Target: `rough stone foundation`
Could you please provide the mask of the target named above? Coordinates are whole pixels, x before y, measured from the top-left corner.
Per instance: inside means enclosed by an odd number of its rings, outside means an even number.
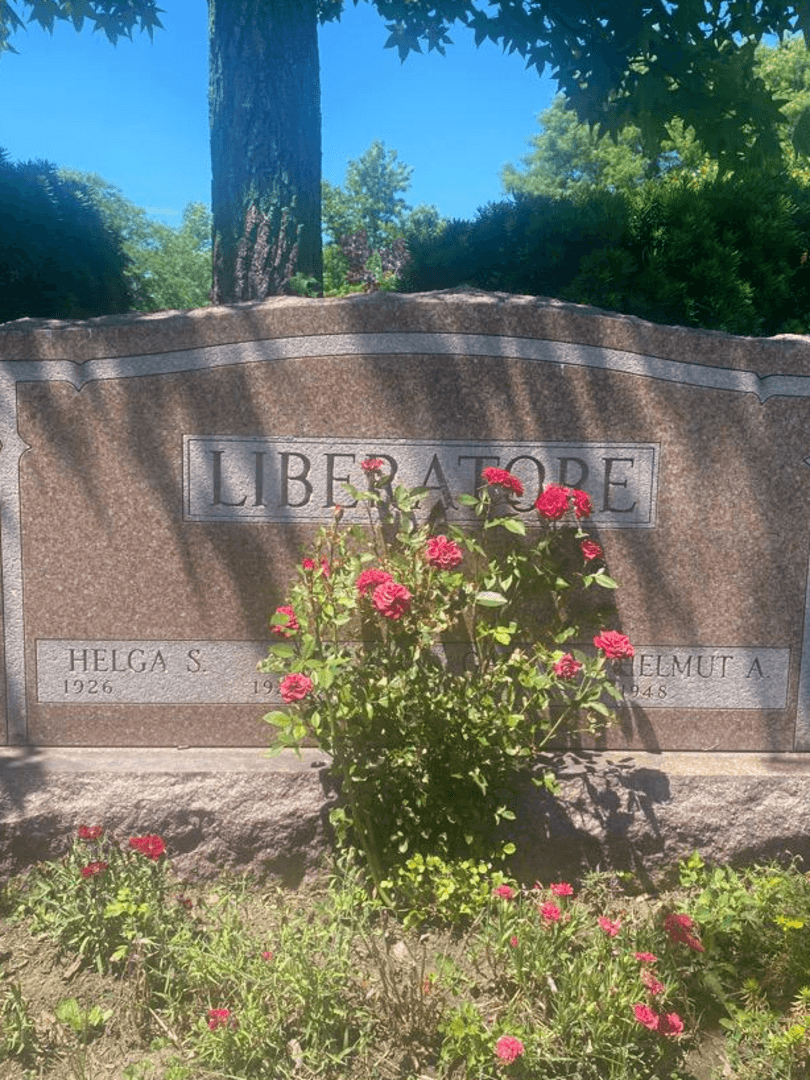
[[[121,838],[155,832],[165,837],[175,869],[182,875],[209,876],[224,868],[252,870],[297,886],[321,866],[328,847],[328,812],[336,798],[325,755],[315,750],[304,751],[300,760],[290,751],[269,759],[257,748],[213,750],[54,748],[0,748],[0,875],[7,876],[37,861],[61,855],[80,824],[99,824]],[[526,882],[576,875],[588,869],[632,869],[644,880],[657,880],[665,869],[697,849],[707,861],[739,864],[760,859],[800,857],[810,866],[810,756],[797,754],[584,752],[557,756],[554,763],[563,787],[558,798],[528,787],[519,802],[515,833],[519,851],[515,869]]]

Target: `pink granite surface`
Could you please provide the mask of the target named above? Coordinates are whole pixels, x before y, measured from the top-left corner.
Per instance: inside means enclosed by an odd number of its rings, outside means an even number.
[[[424,439],[653,444],[660,448],[655,528],[596,529],[611,574],[619,581],[617,627],[635,642],[670,647],[682,656],[699,647],[790,650],[785,707],[765,709],[654,708],[652,698],[627,712],[600,745],[616,748],[782,752],[793,751],[810,539],[810,398],[776,396],[761,404],[756,396],[598,369],[497,357],[373,355],[324,355],[174,374],[89,382],[80,391],[65,382],[26,382],[17,386],[18,433],[30,448],[20,460],[20,484],[29,740],[45,746],[261,746],[267,739],[254,704],[45,704],[36,699],[36,641],[45,639],[132,640],[254,640],[266,638],[267,615],[280,601],[311,525],[182,520],[183,435]],[[794,337],[759,340],[666,327],[555,301],[454,292],[411,297],[384,295],[320,301],[281,298],[258,304],[73,323],[23,320],[0,327],[0,360],[74,360],[153,354],[277,338],[400,331],[494,335],[584,344],[709,367],[772,374],[810,374],[810,340]]]

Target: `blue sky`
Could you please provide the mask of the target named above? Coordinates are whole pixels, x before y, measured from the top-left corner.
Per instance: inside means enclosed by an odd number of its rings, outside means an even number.
[[[210,203],[207,95],[207,6],[203,0],[162,0],[164,31],[156,31],[154,43],[138,32],[113,48],[100,33],[76,33],[70,24],[56,24],[52,37],[35,24],[11,39],[18,53],[0,57],[0,143],[15,161],[43,157],[61,166],[99,174],[120,187],[129,199],[171,224],[178,223],[183,206],[191,199]],[[408,203],[433,203],[446,217],[472,217],[478,207],[502,196],[499,176],[502,165],[527,153],[529,138],[538,131],[537,115],[551,103],[556,89],[549,75],[526,69],[522,60],[487,42],[476,50],[472,35],[459,26],[450,32],[454,41],[445,54],[411,55],[403,66],[395,50],[383,48],[388,32],[373,6],[348,2],[341,21],[323,26],[320,32],[324,177],[334,183],[343,182],[347,160],[358,157],[378,138],[414,169]]]

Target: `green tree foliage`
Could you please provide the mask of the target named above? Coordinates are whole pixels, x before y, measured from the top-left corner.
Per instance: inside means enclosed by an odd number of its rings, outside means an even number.
[[[376,139],[360,158],[349,160],[343,186],[322,182],[322,220],[324,233],[332,243],[338,243],[341,237],[365,230],[370,244],[375,249],[388,245],[398,237],[430,236],[441,228],[441,219],[435,206],[421,205],[414,209],[400,196],[410,189],[413,169],[400,161],[395,150],[387,151],[382,141]]]
[[[357,159],[349,159],[343,185],[333,185],[327,181],[322,182],[322,212],[323,230],[329,242],[324,251],[324,289],[331,294],[350,291],[347,279],[349,261],[340,245],[340,239],[365,232],[368,245],[375,253],[390,246],[401,237],[409,244],[415,241],[425,241],[439,234],[446,224],[435,206],[422,204],[413,209],[402,197],[410,188],[413,169],[400,161],[396,150],[387,150],[383,141],[375,140],[366,152]]]
[[[60,169],[60,176],[82,187],[110,230],[120,236],[129,261],[128,275],[133,308],[142,311],[153,311],[174,308],[187,309],[208,305],[211,281],[211,212],[199,202],[190,202],[185,207],[180,227],[175,229],[150,217],[145,210],[126,198],[118,187],[97,174]]]
[[[778,127],[786,119],[755,67],[756,47],[765,35],[810,34],[810,5],[804,0],[680,0],[670,3],[630,0],[500,0],[484,8],[470,0],[371,0],[388,25],[390,46],[404,59],[424,45],[443,54],[456,21],[473,29],[477,43],[489,39],[522,56],[542,74],[547,65],[580,120],[614,133],[636,123],[645,153],[656,153],[674,116],[680,118],[724,172],[772,160],[779,153]],[[321,278],[320,197],[320,97],[316,23],[340,18],[344,0],[209,0],[211,73],[210,81],[214,240],[214,300],[229,301],[262,297],[285,288],[295,266],[308,277]],[[0,49],[10,47],[9,35],[23,26],[20,12],[49,29],[58,20],[71,20],[78,30],[87,19],[113,41],[137,27],[150,33],[159,23],[156,0],[0,0]],[[802,152],[810,151],[810,115],[804,113],[794,126],[795,146]]]
[[[22,317],[82,318],[127,311],[131,302],[128,260],[119,235],[106,222],[80,182],[60,176],[55,165],[45,161],[12,163],[0,148],[0,322]]]
[[[698,181],[686,174],[663,181],[649,181],[630,190],[612,192],[596,189],[574,200],[524,195],[482,209],[474,222],[453,222],[437,241],[412,248],[413,261],[406,272],[405,288],[416,291],[467,285],[489,290],[557,297],[632,314],[657,322],[724,330],[748,335],[810,330],[810,187],[782,170],[741,177],[719,177]]]
[[[500,174],[505,192],[549,196],[553,198],[573,197],[598,189],[613,191],[627,190],[649,179],[659,177],[678,167],[696,170],[709,161],[690,130],[686,130],[682,121],[675,117],[668,126],[668,137],[661,142],[656,153],[646,153],[639,128],[632,124],[618,132],[616,138],[600,137],[594,126],[580,123],[559,94],[550,107],[540,115],[541,134],[532,137],[533,151],[522,159],[522,168],[508,163]]]
[[[641,130],[632,124],[618,131],[615,139],[601,137],[594,125],[582,124],[563,96],[559,94],[550,108],[539,116],[541,132],[530,139],[532,151],[522,159],[521,165],[507,164],[501,173],[505,192],[549,195],[553,197],[576,196],[595,189],[625,190],[680,169],[709,180],[718,174],[718,164],[705,153],[694,132],[678,117],[666,125],[666,137],[649,152],[644,147]],[[784,119],[776,128],[779,150],[776,157],[769,162],[761,162],[758,167],[777,166],[793,170],[810,181],[810,170],[794,147],[797,129],[807,122],[803,118],[810,105],[810,53],[801,37],[793,37],[773,46],[761,44],[755,52],[755,69],[770,94],[780,103]]]

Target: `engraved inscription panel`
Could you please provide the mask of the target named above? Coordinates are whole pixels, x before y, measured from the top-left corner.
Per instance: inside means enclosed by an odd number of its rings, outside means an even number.
[[[393,484],[428,487],[431,505],[441,498],[451,519],[470,517],[472,511],[454,502],[453,495],[472,493],[481,483],[481,471],[488,466],[506,468],[521,479],[526,493],[517,508],[528,514],[544,484],[554,482],[588,491],[595,509],[589,521],[603,527],[651,528],[655,526],[659,449],[655,444],[604,444],[406,441],[374,438],[366,440],[308,439],[185,435],[184,440],[184,518],[193,521],[259,521],[328,520],[338,504],[350,515],[353,508],[343,485],[366,487],[360,462],[369,456],[382,458]]]
[[[256,671],[256,665],[267,653],[267,643],[258,641],[101,641],[39,639],[36,644],[38,702],[55,704],[105,705],[110,704],[243,704],[280,702],[275,680]]]
[[[702,709],[782,709],[786,708],[790,649],[785,648],[681,647],[638,645],[633,660],[622,661],[620,683],[627,705],[638,705],[644,709],[663,708]]]

